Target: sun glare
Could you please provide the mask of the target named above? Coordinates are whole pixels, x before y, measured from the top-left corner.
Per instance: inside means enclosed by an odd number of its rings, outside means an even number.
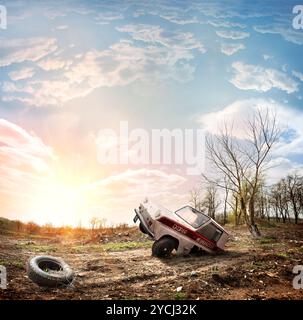
[[[85,215],[85,208],[87,205],[87,197],[86,193],[81,186],[66,180],[63,178],[53,177],[44,183],[38,193],[35,197],[35,202],[33,210],[38,222],[41,224],[50,223],[56,226],[68,225],[75,226],[83,219],[83,215]]]

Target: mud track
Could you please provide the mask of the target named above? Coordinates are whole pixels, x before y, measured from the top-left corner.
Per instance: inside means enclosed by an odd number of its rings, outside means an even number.
[[[51,243],[46,240],[35,240],[34,244],[24,239],[15,239],[11,237],[1,236],[0,253],[0,264],[6,264],[8,272],[9,281],[7,290],[0,291],[0,299],[273,299],[303,299],[303,290],[295,290],[292,286],[292,269],[295,264],[303,264],[302,257],[303,253],[302,248],[303,242],[302,225],[288,230],[282,227],[277,230],[265,230],[266,237],[261,240],[252,240],[245,230],[233,230],[233,238],[229,243],[226,252],[219,255],[200,254],[182,257],[173,256],[169,259],[163,260],[151,257],[150,243],[145,240],[144,247],[124,250],[102,251],[102,247],[88,245],[81,247],[81,252],[70,243]],[[68,288],[46,289],[41,288],[32,283],[27,277],[25,267],[28,257],[39,254],[49,254],[63,257],[73,268],[78,276],[72,285]],[[182,288],[177,291],[178,286]]]

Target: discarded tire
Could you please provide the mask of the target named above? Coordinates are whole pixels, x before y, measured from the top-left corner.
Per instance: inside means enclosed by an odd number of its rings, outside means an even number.
[[[159,240],[154,242],[153,246],[152,247],[152,255],[160,258],[169,256],[174,249],[177,249],[178,243],[178,241],[177,240],[170,237],[164,237]]]
[[[37,256],[30,259],[27,266],[27,273],[30,280],[42,287],[56,287],[65,286],[71,284],[75,276],[73,271],[61,258],[57,258],[49,256]]]

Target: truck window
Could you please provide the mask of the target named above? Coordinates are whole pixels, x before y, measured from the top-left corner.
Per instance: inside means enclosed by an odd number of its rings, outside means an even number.
[[[186,206],[176,211],[175,214],[177,215],[190,225],[195,228],[199,228],[201,226],[210,219],[209,217],[200,212],[189,206]]]
[[[204,227],[201,228],[198,232],[202,235],[206,237],[207,239],[212,240],[216,242],[218,241],[222,234],[222,231],[216,227],[213,223],[210,223]]]

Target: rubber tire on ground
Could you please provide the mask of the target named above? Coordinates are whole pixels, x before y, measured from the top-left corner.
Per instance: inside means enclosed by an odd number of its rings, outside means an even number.
[[[42,287],[57,287],[69,285],[73,282],[75,275],[72,269],[60,258],[49,256],[38,256],[31,258],[28,262],[27,269],[27,273],[30,280]],[[55,271],[60,271],[58,272],[48,272],[42,269],[49,269]]]
[[[195,254],[200,252],[202,250],[200,248],[194,245],[191,250],[190,253],[191,254]]]
[[[152,255],[160,258],[167,257],[171,254],[174,249],[177,249],[178,244],[177,240],[170,237],[164,237],[154,242],[152,248]]]
[[[139,227],[140,231],[145,234],[147,234],[147,233],[142,223],[140,221]]]

